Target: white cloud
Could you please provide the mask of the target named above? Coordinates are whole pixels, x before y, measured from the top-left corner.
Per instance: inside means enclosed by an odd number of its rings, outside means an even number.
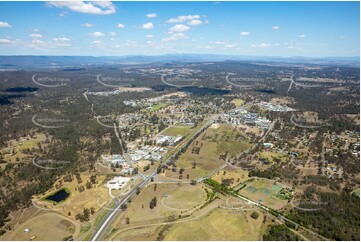
[[[244,36],[248,36],[252,33],[244,31],[239,33],[241,34],[239,35]]]
[[[281,28],[278,26],[274,26],[273,25],[272,30],[279,30]]]
[[[64,17],[69,13],[67,12],[62,12],[60,13],[59,14],[60,17]]]
[[[157,14],[155,13],[150,13],[145,15],[147,16],[145,17],[150,18],[156,18],[157,16]]]
[[[115,32],[110,32],[109,35],[113,37],[117,35]]]
[[[202,23],[202,21],[197,19],[194,19],[190,21],[186,24],[194,26],[199,25],[203,24]]]
[[[145,36],[147,37],[145,38],[153,38],[153,35],[149,34]]]
[[[226,44],[226,42],[222,41],[210,41],[208,42],[212,44],[221,45]]]
[[[266,43],[262,43],[257,46],[259,47],[269,47],[273,45]]]
[[[103,42],[99,40],[95,40],[94,42],[93,40],[91,47],[100,47],[100,48],[104,46]]]
[[[280,44],[278,43],[273,44],[271,43],[262,43],[257,45],[255,44],[251,45],[252,48],[258,48],[256,47],[261,48],[272,47],[276,46],[280,46]]]
[[[303,38],[307,37],[303,34],[302,34],[297,37],[301,38]]]
[[[191,28],[187,26],[182,24],[177,24],[175,25],[169,29],[170,34],[171,33],[176,32],[184,32],[189,30]]]
[[[153,23],[152,22],[148,22],[148,23],[143,24],[141,28],[144,29],[153,29],[154,27]]]
[[[53,38],[54,41],[70,41],[70,39],[65,37],[61,37],[57,38]]]
[[[225,48],[233,48],[237,46],[234,44],[227,44],[226,43]]]
[[[120,23],[116,26],[119,28],[124,28],[125,26],[125,25]]]
[[[163,38],[162,41],[166,42],[179,40],[180,39],[186,39],[189,37],[183,33],[175,33],[173,34],[172,34],[168,37],[167,38]]]
[[[40,34],[38,33],[37,33],[30,34],[30,37],[35,38],[40,38],[44,37]]]
[[[35,40],[32,40],[32,43],[36,45],[39,45],[46,44],[46,42],[42,40],[37,39],[33,39]]]
[[[198,15],[188,15],[186,16],[179,16],[175,18],[172,18],[167,21],[167,23],[179,23],[187,21],[190,21],[196,19],[200,19],[200,16]]]
[[[0,22],[0,28],[11,27],[13,27],[7,22]]]
[[[94,27],[94,25],[89,23],[86,23],[81,25],[84,27]]]
[[[90,34],[88,34],[94,37],[100,37],[104,36],[104,33],[100,32],[94,32]]]
[[[10,44],[13,42],[11,40],[7,39],[0,39],[0,44]]]
[[[58,38],[53,38],[53,43],[51,43],[55,46],[62,46],[64,47],[71,46],[70,42],[69,44],[70,40],[70,39],[66,37],[60,37]]]
[[[87,14],[106,15],[115,13],[116,11],[115,5],[111,2],[107,1],[87,2],[79,1],[53,1],[51,2],[47,2],[47,6],[54,7],[63,8],[67,8],[75,12],[85,13]]]

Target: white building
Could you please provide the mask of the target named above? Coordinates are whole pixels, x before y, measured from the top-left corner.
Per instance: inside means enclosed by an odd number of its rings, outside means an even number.
[[[119,177],[114,177],[114,178],[107,182],[106,186],[111,190],[117,189],[121,189],[129,182],[130,178],[126,177],[118,176]]]

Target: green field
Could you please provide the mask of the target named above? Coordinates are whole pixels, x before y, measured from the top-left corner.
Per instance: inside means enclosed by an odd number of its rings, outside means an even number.
[[[155,104],[150,107],[150,111],[156,111],[169,105],[170,104],[164,103],[157,103],[159,104]]]
[[[162,135],[173,136],[186,136],[189,131],[192,127],[193,126],[177,125],[175,126],[173,126],[169,127],[162,132]]]

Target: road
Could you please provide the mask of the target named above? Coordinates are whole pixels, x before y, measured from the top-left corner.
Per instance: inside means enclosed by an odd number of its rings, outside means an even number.
[[[156,168],[150,175],[143,178],[143,181],[136,186],[113,206],[111,212],[106,215],[102,220],[100,228],[96,228],[95,234],[91,237],[91,241],[97,241],[101,239],[107,229],[112,223],[120,211],[120,207],[127,202],[129,198],[135,194],[137,190],[145,186],[157,172]],[[204,131],[206,127],[210,126],[221,114],[215,114],[206,122],[200,127],[198,129],[192,136],[183,142],[178,145],[173,151],[177,150],[184,145],[191,139]],[[251,200],[242,197],[238,197],[246,201],[250,204],[253,204],[268,211],[268,208]],[[122,145],[119,133],[117,128],[114,123],[114,130],[118,139],[121,145]],[[217,168],[215,172],[216,172],[228,165],[226,163]],[[172,156],[165,160],[160,164],[166,164],[168,161],[176,152],[173,152]],[[252,105],[253,103],[247,104]]]
[[[137,189],[139,189],[145,186],[157,172],[157,168],[148,176],[144,177],[143,181],[136,186],[125,196],[118,202],[114,205],[110,213],[107,214],[103,219],[100,228],[97,228],[95,234],[91,237],[90,241],[97,241],[101,239],[107,229],[112,223],[120,211],[120,206],[121,208],[122,204],[126,203],[130,197],[131,197],[136,193]],[[203,129],[213,123],[216,118],[218,118],[219,114],[212,117],[194,133],[191,138],[188,139],[188,140],[202,132],[203,132]],[[117,129],[115,123],[114,126],[114,130],[118,139],[121,145],[121,140],[119,136],[119,133]],[[167,159],[160,164],[166,164],[169,159]],[[182,145],[178,146],[176,147],[178,148],[182,146]],[[186,144],[186,141],[181,144]]]
[[[154,172],[145,178],[142,182],[137,185],[125,196],[118,202],[114,205],[113,210],[102,219],[106,221],[104,221],[101,226],[91,238],[91,241],[98,241],[102,236],[108,227],[114,220],[116,216],[120,211],[121,206],[128,201],[129,198],[133,196],[136,192],[138,188],[140,189],[150,181],[152,176],[153,177],[156,173],[156,169]]]

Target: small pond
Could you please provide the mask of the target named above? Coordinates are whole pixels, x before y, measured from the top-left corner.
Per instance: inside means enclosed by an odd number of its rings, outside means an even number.
[[[45,196],[45,200],[52,201],[58,203],[65,200],[70,194],[65,188],[62,189],[53,194],[46,197]]]

